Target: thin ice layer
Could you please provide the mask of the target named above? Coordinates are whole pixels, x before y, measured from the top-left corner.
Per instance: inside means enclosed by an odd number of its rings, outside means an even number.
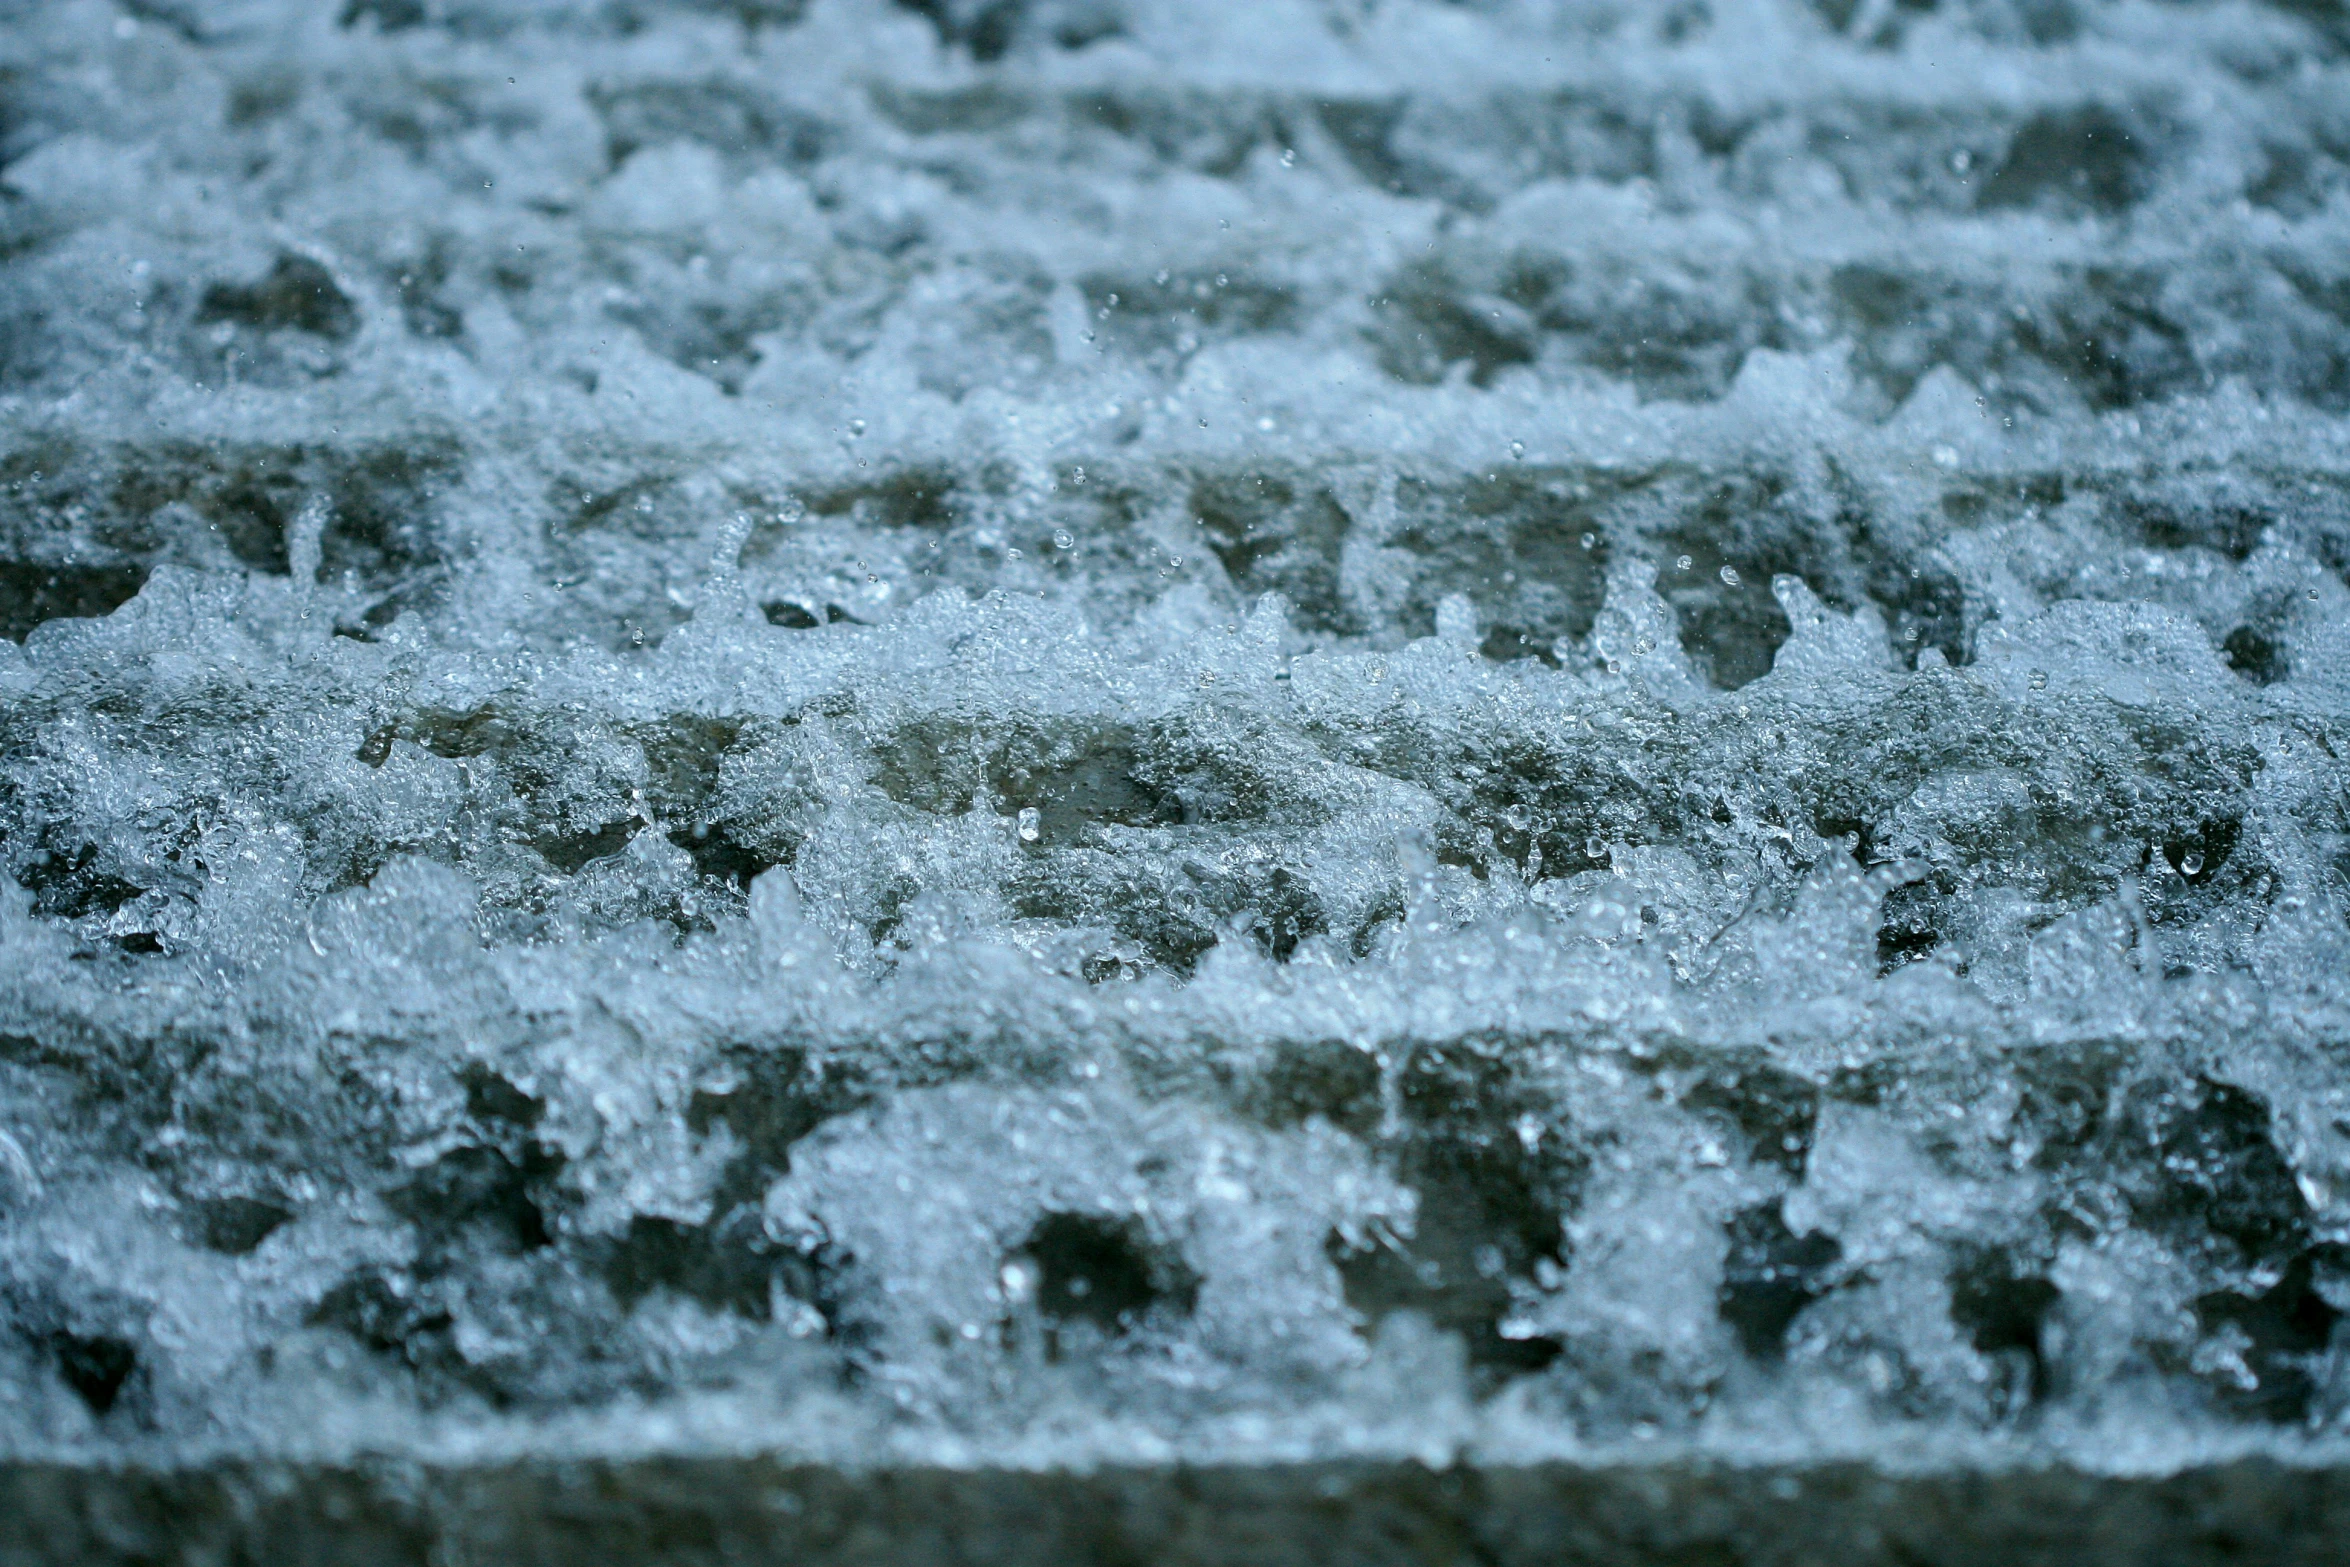
[[[21,1454],[777,1448],[822,1458],[1533,1455],[1644,1441],[1779,1457],[2044,1451],[2130,1468],[2267,1445],[2327,1452],[2350,1408],[2336,1326],[2350,1303],[2350,932],[2345,34],[2322,10],[2113,4],[1369,5],[418,3],[75,4],[10,14],[0,71],[0,1450]]]

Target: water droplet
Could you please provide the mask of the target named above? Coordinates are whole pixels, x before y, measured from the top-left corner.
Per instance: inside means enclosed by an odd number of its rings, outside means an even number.
[[[1294,167],[1297,155],[1294,149],[1285,149],[1281,154],[1279,160],[1280,165],[1284,168]]]
[[[1684,553],[1676,561],[1676,570],[1687,571],[1693,568],[1693,557]]]
[[[1006,553],[1009,560],[1019,560],[1023,558],[1023,552],[1016,547],[1007,549]]]
[[[2181,855],[2178,864],[2181,873],[2189,878],[2198,874],[2204,869],[2205,859],[2200,851],[2190,850]]]
[[[867,431],[867,422],[861,418],[855,418],[849,421],[848,428],[852,437],[861,437]]]
[[[1593,549],[1596,544],[1596,534],[1589,532],[1581,534],[1579,542],[1582,549],[1588,551]]]
[[[1075,542],[1073,535],[1066,529],[1055,530],[1053,537],[1053,542],[1056,548],[1066,551],[1074,548]]]
[[[1517,439],[1510,442],[1510,451],[1513,459],[1522,459],[1525,451],[1525,444]]]
[[[2035,670],[2029,676],[2029,687],[2035,691],[2045,689],[2049,678],[2046,672]]]
[[[1017,830],[1020,840],[1025,843],[1035,843],[1041,838],[1040,813],[1036,807],[1022,807],[1017,814]]]
[[[1725,564],[1719,571],[1720,580],[1727,586],[1736,587],[1740,585],[1742,579],[1734,567]]]

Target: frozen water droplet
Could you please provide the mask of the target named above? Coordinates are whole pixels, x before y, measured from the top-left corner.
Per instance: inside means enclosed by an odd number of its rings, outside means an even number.
[[[1720,580],[1727,586],[1736,587],[1741,584],[1741,578],[1735,568],[1725,564],[1719,571]]]
[[[2049,678],[2045,671],[2033,670],[2029,678],[2029,687],[2035,691],[2045,689]]]
[[[1281,154],[1279,159],[1280,165],[1284,168],[1294,167],[1297,155],[1294,149],[1285,149]]]
[[[1586,532],[1580,535],[1580,547],[1587,551],[1594,548],[1596,544],[1596,535],[1590,532]]]
[[[1040,812],[1036,807],[1022,807],[1017,814],[1017,830],[1020,840],[1025,843],[1036,843],[1041,837]]]
[[[1515,459],[1522,459],[1525,451],[1524,441],[1514,440],[1510,444],[1511,455]]]
[[[2178,864],[2182,874],[2191,877],[2201,873],[2206,860],[2200,851],[2189,850],[2180,857]]]
[[[1685,554],[1678,557],[1676,561],[1676,570],[1687,571],[1693,568],[1693,557]]]
[[[1053,542],[1056,548],[1066,551],[1074,548],[1075,540],[1072,534],[1066,529],[1059,529],[1053,533]]]
[[[862,437],[868,427],[866,421],[861,418],[855,418],[849,421],[848,428],[852,437]]]

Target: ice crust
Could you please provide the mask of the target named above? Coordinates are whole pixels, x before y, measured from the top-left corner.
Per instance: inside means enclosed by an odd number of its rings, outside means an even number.
[[[930,0],[18,0],[0,5],[0,1409],[0,1457],[773,1450],[818,1460],[1064,1461],[1659,1451],[1914,1462],[2017,1452],[2132,1470],[2251,1450],[2338,1455],[2350,1391],[2350,21],[2339,5],[2053,0],[1484,0]]]

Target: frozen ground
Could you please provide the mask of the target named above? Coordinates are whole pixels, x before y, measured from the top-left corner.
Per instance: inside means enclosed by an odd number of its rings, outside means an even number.
[[[2337,1455],[2350,1396],[2350,18],[2339,4],[2093,0],[1261,0],[0,0],[0,1452],[16,1462],[770,1451],[813,1463],[1697,1456],[1927,1466],[2024,1456],[2137,1473],[2245,1452]]]

